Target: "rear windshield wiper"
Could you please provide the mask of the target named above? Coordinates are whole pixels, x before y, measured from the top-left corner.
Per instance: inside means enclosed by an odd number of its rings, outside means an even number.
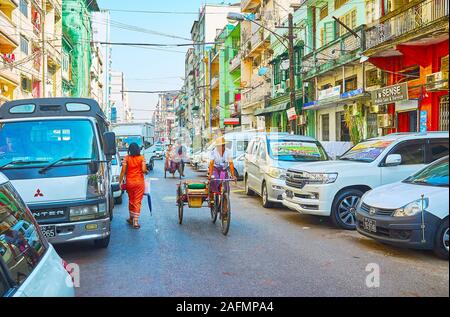
[[[87,161],[92,161],[92,158],[79,158],[65,157],[67,158],[62,158],[57,160],[46,166],[39,171],[40,174],[43,174],[58,164],[62,162],[69,162],[80,161],[84,161],[89,160]]]
[[[48,161],[37,160],[33,161],[19,160],[14,160],[0,166],[0,170],[2,170],[6,168],[7,166],[14,165],[18,164],[19,165],[38,164],[43,163],[48,163]]]

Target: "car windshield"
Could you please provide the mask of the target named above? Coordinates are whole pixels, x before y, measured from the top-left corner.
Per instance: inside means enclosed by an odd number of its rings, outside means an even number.
[[[408,178],[404,182],[406,183],[422,185],[442,187],[449,187],[449,161],[447,157],[445,160],[439,161],[428,166],[420,171],[414,175]]]
[[[69,157],[74,159],[70,161],[62,162],[59,166],[70,164],[78,164],[84,161],[98,160],[98,154],[97,143],[92,123],[89,120],[49,120],[1,123],[0,128],[0,166],[6,169],[10,169],[20,167],[42,166]]]
[[[370,140],[368,141],[362,142],[358,144],[352,148],[339,158],[341,160],[358,161],[362,162],[366,162],[370,163],[377,159],[380,155],[389,145],[394,142],[391,140]]]
[[[133,143],[137,143],[139,147],[142,147],[143,145],[142,137],[140,136],[117,136],[116,139],[118,149],[124,151],[128,150],[129,145]]]
[[[326,152],[319,142],[311,142],[291,140],[269,140],[269,155],[274,159],[282,161],[308,162],[313,161],[325,161],[329,159]]]

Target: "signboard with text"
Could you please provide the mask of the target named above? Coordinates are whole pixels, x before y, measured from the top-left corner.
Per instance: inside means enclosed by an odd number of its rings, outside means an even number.
[[[380,105],[384,105],[393,103],[401,101],[408,100],[409,96],[408,95],[408,83],[403,83],[399,84],[382,88],[371,92],[372,102],[374,106]]]
[[[318,94],[319,94],[318,99],[319,101],[322,100],[335,97],[340,97],[341,93],[341,86],[335,86],[324,90],[320,90]]]
[[[287,112],[288,120],[291,121],[296,119],[297,117],[297,115],[295,107],[293,107],[287,110]]]

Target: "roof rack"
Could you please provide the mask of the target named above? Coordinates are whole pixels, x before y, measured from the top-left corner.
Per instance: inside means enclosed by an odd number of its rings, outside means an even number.
[[[0,107],[0,119],[36,118],[41,117],[60,117],[81,116],[92,117],[103,120],[108,125],[108,121],[103,111],[95,100],[84,98],[37,98],[35,99],[26,99],[7,102]]]

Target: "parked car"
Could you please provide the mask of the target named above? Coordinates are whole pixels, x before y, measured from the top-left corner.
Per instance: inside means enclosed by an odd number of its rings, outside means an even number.
[[[449,132],[432,132],[430,133],[405,133],[393,134],[364,141],[349,150],[336,161],[322,162],[295,165],[288,170],[286,181],[286,190],[283,196],[283,204],[289,208],[304,214],[330,216],[335,225],[348,230],[356,230],[356,207],[364,193],[379,186],[396,182],[406,178],[430,163],[449,154]]]
[[[413,248],[433,250],[440,258],[449,259],[449,158],[448,156],[435,162],[403,181],[379,187],[366,193],[362,198],[357,210],[357,229],[361,234],[382,242],[393,245]],[[423,229],[422,224],[426,225]]]
[[[235,169],[235,174],[238,180],[242,180],[244,179],[245,161],[245,152],[237,157],[233,161]]]
[[[297,163],[301,164],[306,162],[321,161],[327,161],[329,158],[325,150],[319,142],[313,138],[285,133],[264,133],[256,136],[251,140],[245,155],[244,171],[245,191],[247,195],[251,195],[255,193],[262,197],[263,207],[270,208],[273,203],[281,203],[285,187],[286,172],[288,168]]]
[[[197,169],[195,169],[199,172],[206,173],[208,170],[209,163],[210,161],[211,153],[213,150],[215,146],[214,143],[212,143],[208,145],[205,150],[200,153],[200,159],[198,164],[197,165]]]
[[[111,165],[111,169],[112,179],[111,183],[114,199],[115,204],[119,205],[122,204],[122,195],[123,193],[119,182],[120,178],[120,175],[122,167],[121,161],[118,154],[116,154],[113,159]]]
[[[156,159],[163,160],[163,159],[165,155],[165,146],[161,143],[156,143],[150,148],[155,158]]]
[[[43,235],[39,227],[22,199],[6,177],[0,173],[0,297],[37,297],[74,296],[74,286],[70,275],[66,268],[66,264],[58,255],[52,246]]]

